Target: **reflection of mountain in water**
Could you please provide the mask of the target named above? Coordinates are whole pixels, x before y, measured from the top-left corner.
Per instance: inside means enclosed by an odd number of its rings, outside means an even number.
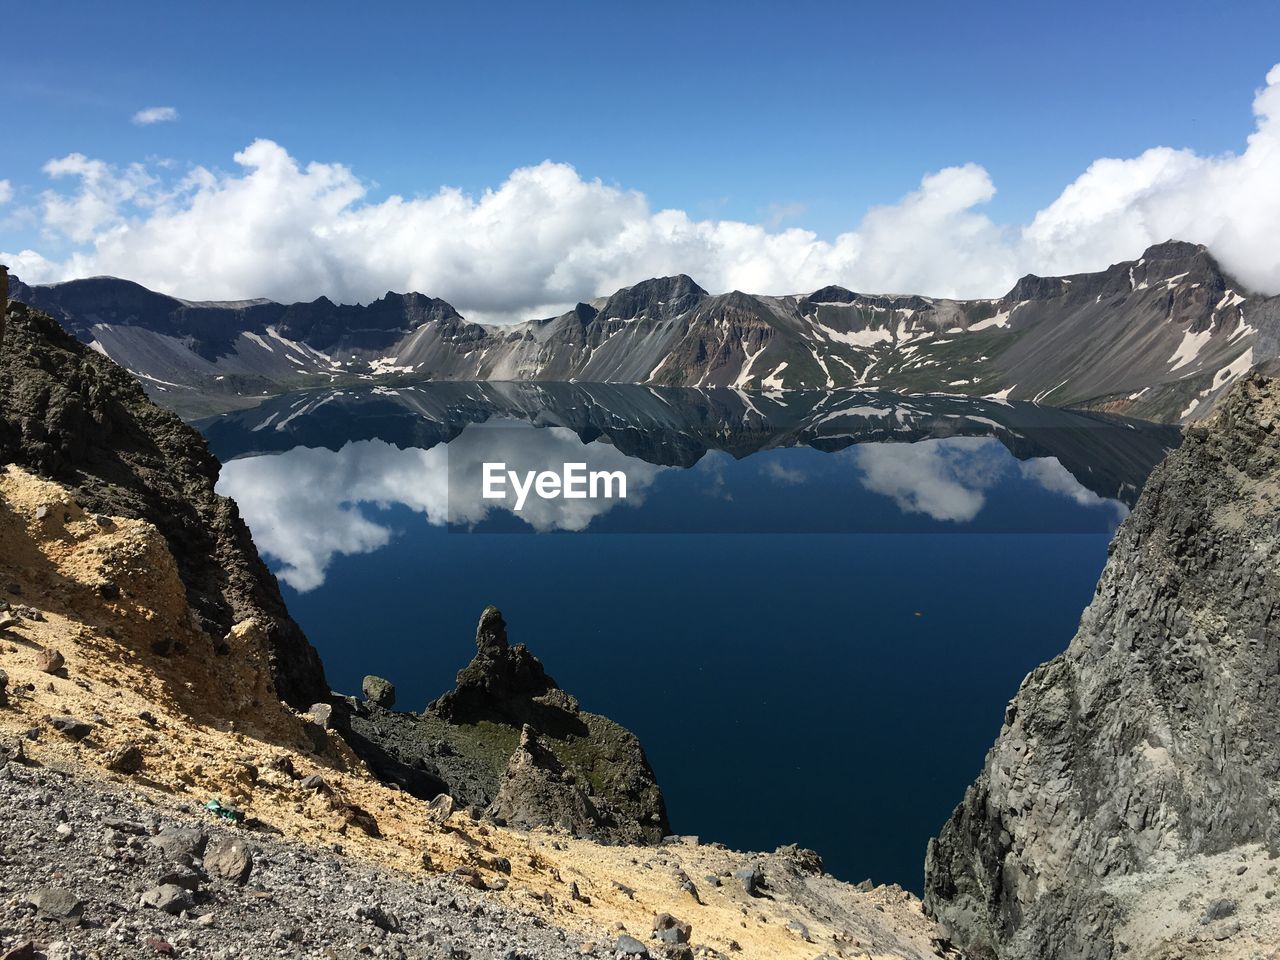
[[[906,396],[890,393],[847,391],[750,395],[729,389],[657,388],[621,385],[529,383],[430,382],[396,389],[312,391],[278,397],[252,410],[229,414],[198,423],[220,460],[305,447],[338,449],[350,441],[380,439],[404,448],[428,448],[455,439],[468,424],[511,418],[537,426],[569,428],[585,442],[604,440],[626,455],[660,465],[690,467],[710,450],[721,450],[739,459],[763,450],[801,445],[831,452],[862,443],[905,442],[961,436],[996,437],[1016,458],[1054,457],[1091,492],[1132,505],[1149,472],[1180,439],[1179,428],[1090,412],[942,395]]]

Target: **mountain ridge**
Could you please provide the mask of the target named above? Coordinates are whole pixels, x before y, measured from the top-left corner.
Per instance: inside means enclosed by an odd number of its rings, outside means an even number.
[[[645,280],[555,316],[500,326],[469,321],[446,301],[416,293],[389,293],[365,305],[337,305],[326,297],[289,305],[260,300],[211,303],[168,297],[126,280],[95,278],[33,288],[15,279],[13,296],[49,312],[80,338],[139,376],[157,401],[195,415],[198,400],[220,409],[251,405],[257,397],[309,385],[358,379],[511,380],[607,382],[765,390],[857,388],[1030,400],[1056,406],[1087,406],[1170,423],[1202,417],[1245,371],[1280,354],[1280,298],[1255,295],[1224,271],[1204,246],[1170,240],[1102,271],[1058,277],[1022,276],[1002,298],[965,300],[902,294],[865,294],[832,284],[806,295],[765,296],[736,290],[712,295],[685,273]]]

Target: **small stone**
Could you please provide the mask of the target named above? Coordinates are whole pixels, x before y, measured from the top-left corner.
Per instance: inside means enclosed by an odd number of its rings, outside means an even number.
[[[654,920],[652,934],[654,938],[668,944],[684,944],[689,942],[691,935],[691,925],[682,921],[670,914],[665,912],[657,915]]]
[[[0,956],[0,960],[35,960],[36,954],[36,949],[34,941],[28,940],[19,943],[11,948]]]
[[[153,936],[149,936],[144,939],[144,944],[149,947],[155,952],[162,955],[173,955],[175,951],[173,945],[159,937]]]
[[[70,716],[52,716],[48,722],[54,729],[71,739],[79,741],[88,737],[93,730],[93,725]]]
[[[171,915],[176,915],[193,907],[194,903],[191,891],[175,884],[163,884],[143,893],[140,901],[143,906],[152,908]]]
[[[242,839],[235,837],[220,837],[209,843],[204,854],[203,863],[205,870],[212,876],[216,876],[241,886],[247,882],[253,867],[253,855]]]
[[[329,729],[332,718],[333,708],[330,704],[324,703],[314,703],[308,710],[307,715],[311,722],[325,730]]]
[[[332,788],[323,777],[317,774],[313,774],[301,779],[300,786],[304,789],[325,793],[332,793]]]
[[[1208,905],[1201,918],[1201,924],[1206,925],[1234,915],[1238,907],[1234,900],[1221,898],[1213,901]]]
[[[382,708],[389,709],[393,707],[396,699],[396,693],[394,685],[385,679],[377,676],[370,675],[364,677],[362,683],[362,692],[366,700]]]
[[[197,891],[201,882],[201,875],[195,870],[189,867],[179,866],[163,874],[159,880],[159,886],[175,885],[193,892]]]
[[[141,750],[136,744],[126,743],[108,753],[105,759],[105,766],[111,771],[127,775],[134,775],[140,772],[144,765],[144,757]]]
[[[44,951],[45,960],[78,960],[82,955],[72,944],[65,941],[54,941],[47,946]]]
[[[432,822],[438,824],[444,824],[453,813],[455,809],[455,802],[452,796],[445,794],[440,794],[431,801],[427,813],[428,819]]]
[[[64,822],[58,824],[55,830],[56,837],[59,842],[68,842],[74,838],[75,834],[74,828],[68,823]]]
[[[786,929],[794,933],[806,942],[810,943],[814,942],[810,933],[806,925],[798,921],[793,920],[786,924]]]
[[[753,863],[750,867],[735,870],[732,875],[741,882],[744,890],[748,895],[755,896],[763,882],[763,876],[759,866]]]
[[[35,666],[40,671],[47,674],[56,674],[65,667],[65,659],[59,651],[47,648],[39,651],[36,656]]]
[[[31,895],[28,901],[37,908],[39,916],[50,919],[79,921],[83,917],[84,902],[66,888],[49,886],[39,888]]]
[[[366,921],[383,930],[389,932],[399,931],[400,927],[399,919],[394,915],[389,913],[379,905],[373,904],[355,908],[352,914],[355,919]]]
[[[649,958],[650,954],[646,946],[642,943],[629,935],[623,934],[616,939],[614,946],[615,953],[628,957]]]
[[[160,849],[171,860],[196,859],[203,853],[207,839],[204,833],[197,828],[166,827],[150,839],[150,843]]]

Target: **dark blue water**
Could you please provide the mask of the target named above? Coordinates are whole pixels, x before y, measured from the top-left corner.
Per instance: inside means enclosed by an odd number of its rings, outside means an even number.
[[[540,458],[574,451],[589,462],[626,465],[633,484],[628,502],[587,506],[585,514],[547,508],[521,516],[449,487],[444,448],[402,450],[376,440],[245,457],[226,464],[221,490],[236,497],[270,565],[282,575],[289,608],[320,651],[335,689],[354,692],[368,672],[394,680],[401,709],[418,709],[446,689],[472,654],[475,620],[490,602],[504,610],[512,641],[526,643],[586,709],[608,715],[639,734],[664,789],[674,829],[744,849],[771,849],[792,841],[818,850],[836,876],[920,887],[924,849],[972,780],[999,728],[1004,707],[1029,669],[1065,649],[1092,592],[1123,504],[1088,490],[1052,458],[1016,459],[998,440],[968,437],[863,445],[832,453],[806,448],[769,449],[738,459],[712,449],[688,470],[625,457],[612,446],[528,426],[465,430],[448,448],[455,462],[494,450],[509,458],[520,444]]]

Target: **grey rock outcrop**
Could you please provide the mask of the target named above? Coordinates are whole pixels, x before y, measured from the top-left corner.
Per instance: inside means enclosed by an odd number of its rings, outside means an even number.
[[[1185,443],[1152,474],[1134,512],[1119,530],[1095,595],[1067,652],[1031,672],[1008,707],[1000,734],[979,777],[927,852],[925,903],[971,957],[1107,960],[1124,952],[1115,935],[1124,911],[1108,882],[1182,859],[1263,843],[1280,852],[1280,528],[1280,382],[1255,375],[1238,384],[1209,425],[1189,429]]]
[[[527,829],[552,824],[578,834],[586,834],[605,824],[605,819],[585,791],[565,769],[554,753],[540,741],[535,731],[527,725],[522,728],[520,740],[508,763],[501,779],[497,795],[489,808],[490,815],[520,829]]]

